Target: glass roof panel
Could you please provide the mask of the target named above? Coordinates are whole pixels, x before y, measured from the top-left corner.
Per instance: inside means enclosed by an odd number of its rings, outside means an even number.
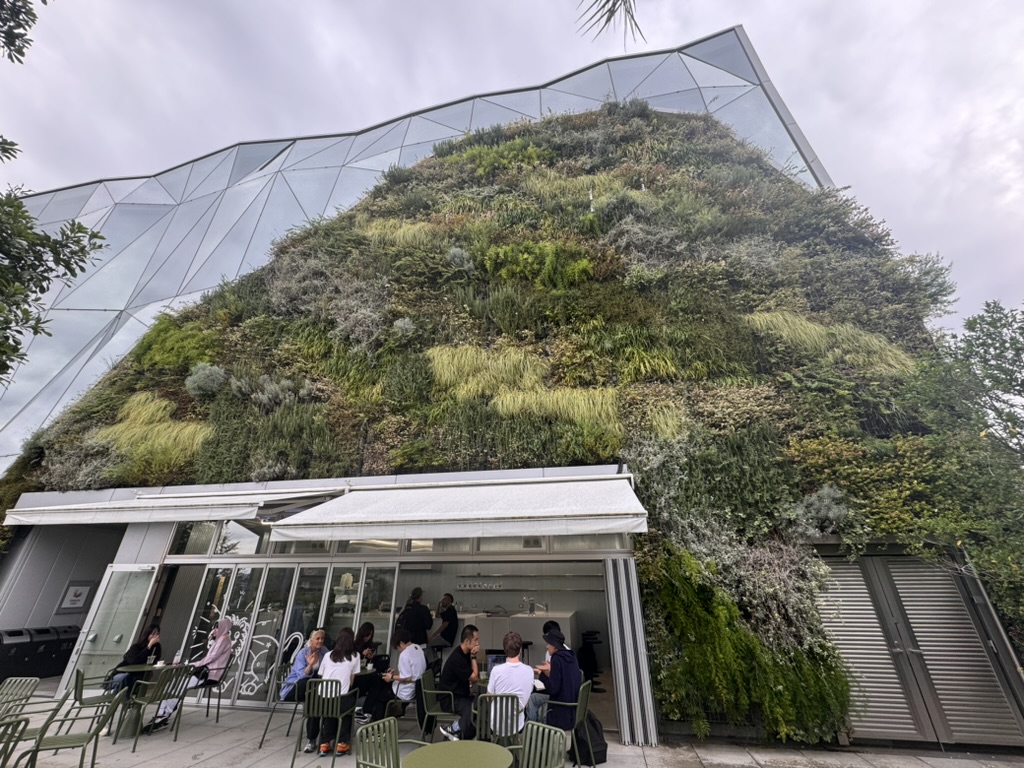
[[[143,204],[176,204],[177,201],[156,178],[149,178],[135,190],[122,198],[121,202]]]
[[[243,145],[238,147],[228,181],[228,185],[232,185],[266,165],[281,154],[284,149],[290,146],[291,141],[278,141]]]
[[[357,135],[353,140],[351,150],[345,164],[349,164],[360,158],[390,150],[401,146],[406,131],[408,127],[408,120],[400,120],[385,125],[367,132]]]
[[[732,29],[722,34],[694,45],[685,47],[681,52],[692,57],[724,70],[753,84],[757,84],[758,80],[753,67],[736,34]]]
[[[607,64],[602,63],[577,74],[552,83],[550,87],[557,90],[602,101],[614,100],[615,92]]]
[[[225,279],[232,280],[236,278],[264,208],[269,190],[265,188],[242,215],[231,229],[216,245],[212,252],[190,275],[184,287],[183,292],[203,291],[213,288]]]
[[[181,199],[188,199],[201,196],[207,193],[194,194],[196,190],[210,175],[214,170],[223,164],[230,154],[234,152],[234,147],[199,160],[192,164],[188,179]],[[226,182],[227,174],[226,170],[224,179]],[[230,162],[227,167],[230,168]]]
[[[352,137],[330,137],[326,138],[306,139],[296,141],[294,146],[290,149],[282,167],[289,168],[337,167],[344,164],[353,140]],[[331,151],[323,157],[319,156],[327,150]]]
[[[341,168],[323,168],[319,169],[293,170],[284,171],[283,175],[302,208],[305,218],[314,218],[323,214],[340,172]]]
[[[270,185],[268,178],[261,178],[239,184],[225,191],[218,205],[213,221],[209,227],[201,245],[196,254],[198,260],[205,261],[209,254],[217,248],[220,242],[250,210],[255,203],[257,208],[262,208],[262,204]],[[198,268],[198,264],[194,264],[193,269]],[[191,282],[191,275],[186,281]],[[239,259],[243,253],[238,253]]]
[[[705,101],[708,106],[708,110],[712,112],[722,108],[733,100],[743,95],[758,86],[747,85],[746,86],[705,87],[700,89]]]
[[[750,86],[749,82],[730,73],[701,61],[681,54],[679,58],[683,62],[697,84],[702,87],[715,86]]]
[[[493,94],[482,100],[490,102],[507,108],[532,119],[539,119],[541,114],[539,90],[526,90],[503,94]]]
[[[678,56],[670,55],[659,66],[632,91],[628,94],[628,98],[644,98],[682,91],[689,90],[697,85],[693,78],[683,65]]]
[[[706,106],[699,89],[694,89],[648,98],[648,102],[653,109],[662,111],[671,112],[701,113],[706,111]]]
[[[379,154],[368,155],[350,163],[348,167],[362,168],[383,171],[400,162],[401,150],[401,146]]]
[[[658,66],[675,54],[657,54],[609,62],[609,68],[617,100],[625,101],[641,82],[652,74]],[[681,90],[685,88],[685,84],[680,84],[670,90]]]
[[[22,198],[22,201],[28,211],[37,220],[40,214],[53,197],[55,193],[51,193],[40,194]]]
[[[404,140],[404,145],[415,144],[427,142],[436,142],[462,135],[462,132],[447,126],[422,117],[413,117]]]
[[[106,246],[99,254],[99,260],[108,261],[125,247],[174,209],[172,205],[136,205],[121,203],[116,205],[104,224],[103,230]]]
[[[553,89],[542,89],[541,94],[541,106],[544,113],[556,114],[577,113],[591,111],[599,107],[601,102],[591,99],[561,92]]]
[[[253,233],[251,240],[246,250],[239,272],[241,274],[247,273],[269,261],[272,242],[308,218],[283,177],[278,175],[271,190],[266,204]]]
[[[498,125],[503,125],[523,120],[526,116],[522,113],[497,104],[486,99],[476,99],[473,114],[472,130],[479,130]]]
[[[423,142],[425,143],[407,145],[402,148],[398,164],[406,168],[424,158],[432,155],[436,142]]]
[[[765,150],[777,167],[789,169],[797,173],[806,170],[806,166],[795,145],[761,88],[757,87],[714,112],[716,117],[734,128],[736,132],[748,142]]]
[[[94,211],[90,213],[81,215],[75,218],[83,225],[88,228],[97,230],[101,229],[105,219],[113,209],[113,206],[107,208]]]
[[[106,188],[105,184],[99,184],[93,194],[84,206],[78,218],[80,219],[82,215],[96,212],[96,211],[108,208],[114,204],[114,201]]]
[[[346,210],[358,201],[377,181],[382,173],[376,171],[357,168],[343,168],[326,207],[325,215],[331,215],[337,210]]]
[[[189,163],[158,175],[155,177],[168,192],[173,199],[180,201],[183,196],[185,187],[192,169],[193,164]]]
[[[235,149],[232,149],[223,159],[207,176],[201,183],[186,192],[186,199],[195,199],[227,188],[231,168],[233,164]]]
[[[422,116],[460,132],[467,132],[472,122],[473,99],[469,99],[455,104],[424,112]]]
[[[65,221],[73,218],[81,213],[83,207],[93,194],[98,184],[88,184],[82,186],[64,190],[55,193],[50,201],[37,218],[39,224],[46,224]]]

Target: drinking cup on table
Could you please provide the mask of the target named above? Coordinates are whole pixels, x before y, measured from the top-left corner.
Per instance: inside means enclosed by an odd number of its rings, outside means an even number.
[[[155,660],[155,654],[147,656],[147,664],[152,665],[154,664]]]

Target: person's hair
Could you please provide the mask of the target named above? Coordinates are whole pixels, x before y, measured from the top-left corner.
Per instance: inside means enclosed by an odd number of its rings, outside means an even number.
[[[391,640],[391,644],[392,648],[397,649],[403,644],[407,644],[412,642],[412,637],[409,631],[402,628],[397,628],[394,633]]]
[[[464,642],[472,638],[475,633],[479,632],[479,629],[474,625],[470,624],[466,624],[463,629],[461,636],[461,640]]]
[[[423,594],[423,591],[421,587],[416,587],[411,591],[410,596],[411,600],[416,601],[420,600]]]
[[[521,635],[517,632],[511,631],[506,633],[503,639],[503,649],[507,658],[511,658],[518,657],[521,653],[523,641]]]
[[[443,597],[447,597],[454,605],[454,598],[452,594],[448,593],[444,593]]]
[[[553,620],[548,620],[543,624],[542,629],[542,635],[546,635],[553,629],[561,631],[558,622]]]
[[[356,644],[365,646],[371,642],[375,632],[375,626],[370,622],[364,622],[359,628],[356,634],[355,639]]]
[[[327,634],[325,629],[320,628],[318,629],[312,630],[306,644],[308,647],[315,636],[319,635],[323,636],[324,640],[326,641]]]
[[[139,639],[139,643],[143,644],[147,644],[150,636],[154,631],[158,633],[160,632],[160,626],[156,623],[151,623],[146,629]]]
[[[334,648],[330,655],[333,662],[338,663],[344,660],[349,660],[357,656],[355,649],[354,634],[352,628],[346,627],[341,629],[335,643]]]

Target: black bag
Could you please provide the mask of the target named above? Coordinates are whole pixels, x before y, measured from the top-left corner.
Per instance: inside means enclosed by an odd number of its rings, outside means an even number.
[[[591,766],[607,763],[607,743],[603,734],[603,726],[593,713],[588,711],[585,721],[576,727],[575,734],[581,765]],[[575,755],[570,747],[568,755],[569,760],[575,761]],[[588,745],[587,737],[588,731],[590,740]],[[593,754],[589,751],[592,746]]]
[[[203,665],[196,667],[193,671],[194,676],[202,683],[208,682],[210,671],[208,666]]]

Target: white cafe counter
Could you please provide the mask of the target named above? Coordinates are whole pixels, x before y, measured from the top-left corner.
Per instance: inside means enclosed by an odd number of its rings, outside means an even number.
[[[489,649],[500,651],[504,635],[510,631],[516,631],[527,641],[532,641],[530,664],[542,663],[544,646],[542,628],[545,622],[552,620],[558,623],[571,648],[579,642],[576,636],[576,612],[548,612],[538,611],[533,617],[525,611],[505,616],[489,616],[485,613],[469,614],[460,614],[460,625],[473,624],[480,629],[480,648],[485,651]]]

